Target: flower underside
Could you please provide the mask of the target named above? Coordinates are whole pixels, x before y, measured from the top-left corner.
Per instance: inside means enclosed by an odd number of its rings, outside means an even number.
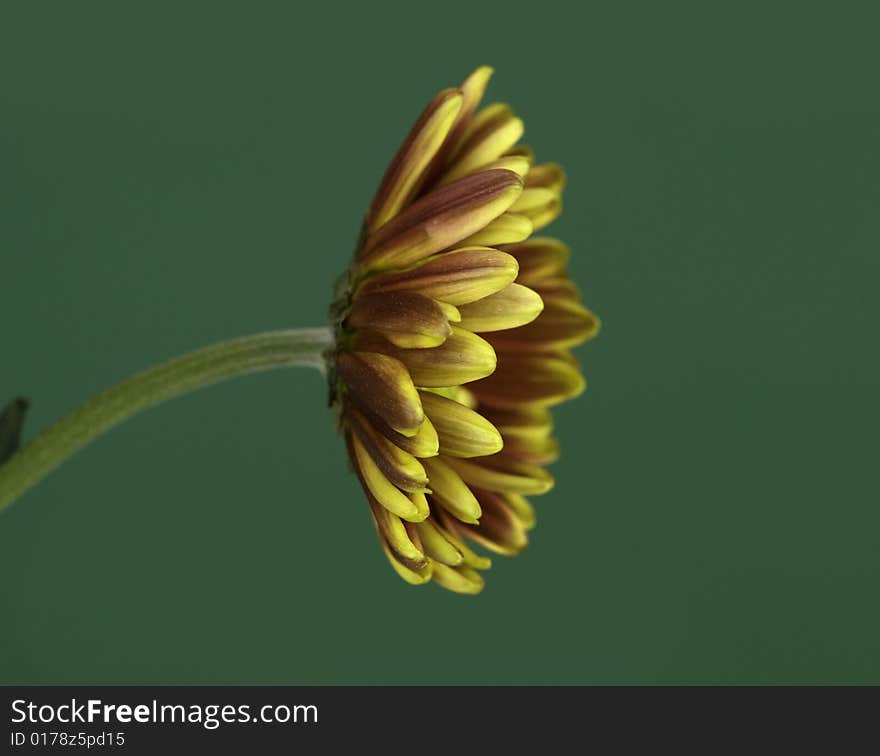
[[[560,215],[565,176],[558,164],[534,164],[530,149],[518,145],[524,125],[506,104],[478,107],[493,70],[481,66],[459,88],[442,90],[422,113],[388,169],[366,217],[355,259],[340,284],[332,311],[337,345],[331,366],[331,393],[353,466],[366,495],[382,547],[395,571],[410,584],[434,582],[459,593],[479,593],[490,560],[470,545],[507,555],[523,551],[536,518],[528,497],[549,491],[554,480],[545,467],[559,457],[549,408],[584,391],[585,383],[571,349],[596,334],[599,320],[581,304],[580,293],[567,275],[568,248],[558,240],[532,235]]]

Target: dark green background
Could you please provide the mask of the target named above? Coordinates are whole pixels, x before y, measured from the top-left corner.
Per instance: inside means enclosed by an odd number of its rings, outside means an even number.
[[[540,523],[526,555],[497,561],[478,599],[404,586],[385,563],[314,371],[291,371],[247,378],[162,406],[106,436],[0,516],[0,681],[24,683],[781,682],[880,681],[877,310],[880,181],[877,20],[855,4],[755,3],[327,3],[319,10],[294,3],[5,3],[0,24],[0,395],[31,397],[30,433],[135,369],[216,340],[260,330],[322,323],[333,278],[346,265],[364,208],[405,130],[431,95],[485,61],[498,69],[490,96],[514,103],[541,158],[563,161],[571,177],[565,215],[551,229],[574,247],[573,274],[606,324],[601,337],[580,351],[591,388],[558,416],[563,450],[556,489],[538,502]]]

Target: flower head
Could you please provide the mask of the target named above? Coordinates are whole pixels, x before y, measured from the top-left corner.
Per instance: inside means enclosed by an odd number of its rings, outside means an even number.
[[[598,321],[584,306],[566,270],[569,251],[559,240],[531,237],[560,214],[565,175],[557,164],[534,165],[531,150],[516,145],[523,133],[523,123],[506,104],[492,104],[477,110],[493,70],[481,66],[459,88],[442,90],[422,113],[388,169],[367,214],[354,262],[340,281],[332,310],[337,344],[331,367],[331,394],[354,468],[366,494],[382,547],[395,570],[410,584],[434,581],[455,592],[479,593],[489,559],[470,548],[470,542],[500,554],[515,554],[523,549],[536,518],[527,497],[547,492],[554,480],[545,467],[559,456],[548,407],[579,394],[586,385],[570,349],[597,333]]]

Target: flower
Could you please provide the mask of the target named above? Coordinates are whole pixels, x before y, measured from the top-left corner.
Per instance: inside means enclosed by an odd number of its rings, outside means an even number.
[[[366,495],[382,547],[396,572],[411,585],[432,581],[459,593],[479,593],[490,559],[469,547],[469,541],[502,555],[521,552],[536,518],[527,496],[545,493],[554,485],[546,466],[559,456],[548,407],[578,395],[586,385],[570,349],[597,333],[598,319],[584,307],[566,269],[569,250],[558,240],[530,236],[558,216],[566,176],[557,164],[534,165],[531,150],[517,145],[524,125],[506,104],[492,104],[477,110],[493,70],[481,66],[459,88],[442,90],[425,109],[387,170],[366,217],[354,262],[340,281],[332,311],[337,345],[330,364],[331,395],[353,466]]]

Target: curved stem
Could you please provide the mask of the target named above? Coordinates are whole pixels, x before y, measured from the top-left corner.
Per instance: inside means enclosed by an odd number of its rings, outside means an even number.
[[[100,435],[138,412],[177,396],[235,376],[266,370],[303,365],[324,370],[324,353],[334,342],[329,328],[315,328],[268,332],[222,342],[187,354],[138,373],[92,398],[57,421],[0,465],[0,511],[6,507],[69,457]]]

